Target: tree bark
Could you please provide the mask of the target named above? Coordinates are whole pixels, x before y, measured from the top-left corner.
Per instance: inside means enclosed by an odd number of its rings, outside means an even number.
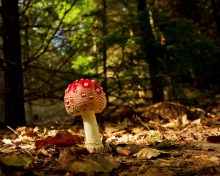
[[[176,3],[177,8],[176,6],[178,12],[180,13],[182,17],[193,20],[195,23],[199,23],[200,21],[200,17],[198,12],[197,1],[198,0],[181,0]]]
[[[5,77],[4,75],[5,80],[4,85],[5,83],[5,97],[4,95],[5,101],[5,124],[12,127],[27,125],[26,124],[24,108],[24,104],[23,81],[23,74],[22,65],[21,52],[20,29],[19,17],[18,6],[18,0],[2,0],[2,18],[3,22],[2,27],[3,49],[4,58],[5,66],[4,65],[5,71]]]
[[[104,42],[102,47],[103,49],[102,53],[103,59],[103,69],[104,77],[102,85],[104,92],[106,92],[106,98],[108,103],[108,98],[107,85],[108,87],[107,82],[107,48],[105,42]],[[107,31],[106,24],[107,26],[106,11],[107,9],[106,0],[102,0],[103,5],[102,24],[102,32],[103,38],[107,35]]]
[[[215,0],[211,0],[212,7],[214,18],[216,24],[217,30],[217,36],[220,37],[220,2]]]
[[[141,49],[145,58],[145,59],[149,66],[150,75],[153,98],[153,103],[155,103],[163,101],[163,93],[162,78],[159,76],[161,72],[159,63],[158,62],[158,58],[156,48],[156,41],[153,34],[152,27],[150,23],[150,17],[149,13],[146,8],[146,4],[147,4],[145,0],[138,0],[138,9],[140,34],[141,42],[140,40]]]

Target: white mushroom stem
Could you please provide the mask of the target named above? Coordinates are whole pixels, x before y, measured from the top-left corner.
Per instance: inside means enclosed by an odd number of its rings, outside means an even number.
[[[88,110],[81,113],[83,119],[85,135],[85,148],[91,153],[99,153],[103,151],[104,147],[101,140],[99,133],[98,125],[96,119],[96,117],[94,111],[90,110]]]

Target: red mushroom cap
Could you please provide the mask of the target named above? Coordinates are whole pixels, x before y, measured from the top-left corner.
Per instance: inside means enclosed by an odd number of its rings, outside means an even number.
[[[92,110],[96,113],[100,113],[106,106],[106,97],[101,86],[95,81],[87,79],[82,79],[74,82],[68,86],[68,87],[65,91],[64,101],[65,107],[67,111],[69,114],[74,116],[81,115],[81,112],[84,111],[88,110]]]

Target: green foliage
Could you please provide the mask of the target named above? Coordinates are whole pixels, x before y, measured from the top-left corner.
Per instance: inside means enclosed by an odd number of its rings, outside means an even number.
[[[160,86],[166,89],[170,89],[166,99],[186,99],[189,93],[191,97],[195,97],[190,93],[195,92],[195,95],[201,95],[199,90],[203,91],[209,88],[208,84],[218,84],[212,78],[220,77],[218,69],[217,51],[215,46],[218,45],[200,33],[204,30],[196,26],[193,20],[182,18],[172,18],[167,16],[168,12],[164,13],[164,9],[160,9],[149,5],[145,12],[137,14],[137,1],[133,0],[126,2],[121,0],[117,1],[107,1],[106,10],[103,5],[103,1],[78,1],[76,0],[64,1],[43,0],[21,5],[21,14],[25,14],[21,21],[23,27],[21,31],[24,59],[28,65],[27,74],[30,80],[34,78],[37,84],[30,84],[31,90],[38,90],[44,92],[55,92],[55,90],[61,90],[70,82],[85,77],[96,79],[101,82],[105,80],[104,69],[105,66],[107,70],[107,94],[112,102],[120,99],[122,102],[129,101],[137,104],[139,100],[146,103],[152,96],[152,80],[158,77]],[[154,50],[156,60],[154,67],[150,69],[149,65],[151,60],[149,58]],[[149,19],[150,23],[146,24],[144,20],[141,22],[140,18],[145,19]],[[106,53],[107,57],[106,64],[104,61],[104,55]]]
[[[80,71],[82,75],[94,74],[95,72],[91,64],[93,61],[94,63],[94,57],[90,56],[84,56],[80,55],[75,59],[77,60],[72,61],[72,68],[75,70]]]
[[[207,89],[212,82],[210,78],[210,82],[207,82],[207,75],[203,73],[211,72],[211,66],[217,55],[214,52],[216,46],[214,42],[209,40],[203,35],[200,33],[200,29],[190,20],[182,19],[168,19],[163,15],[161,18],[161,11],[160,13],[160,18],[157,19],[157,24],[158,28],[162,33],[166,41],[163,46],[163,54],[161,58],[161,63],[163,67],[164,72],[164,76],[168,77],[172,80],[169,82],[170,86],[176,85],[178,82],[178,86],[173,87],[178,94],[173,93],[173,98],[178,98],[180,99],[188,97],[184,92],[195,92],[194,99],[196,95],[201,96],[203,93],[198,91],[203,91]],[[182,95],[179,93],[182,92]]]

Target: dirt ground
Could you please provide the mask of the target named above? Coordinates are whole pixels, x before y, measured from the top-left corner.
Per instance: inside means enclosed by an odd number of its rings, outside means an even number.
[[[220,134],[218,113],[212,114],[208,114],[200,109],[189,109],[186,107],[171,103],[162,103],[147,108],[140,114],[121,110],[117,115],[122,117],[117,123],[106,119],[99,123],[101,137],[106,149],[101,154],[91,154],[83,147],[84,139],[83,123],[74,121],[61,119],[56,121],[52,120],[33,127],[20,127],[16,129],[7,128],[0,131],[1,142],[0,145],[0,176],[63,176],[86,175],[114,175],[125,176],[130,175],[145,176],[157,176],[164,175],[168,176],[196,175],[200,176],[215,175],[220,175]]]

